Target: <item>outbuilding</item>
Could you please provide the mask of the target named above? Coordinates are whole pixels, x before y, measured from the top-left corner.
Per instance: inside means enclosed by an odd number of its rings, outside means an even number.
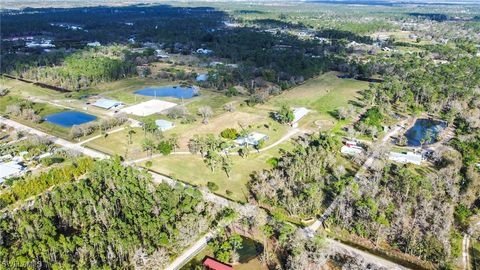
[[[170,129],[174,127],[175,125],[174,123],[166,120],[160,119],[159,119],[155,121],[156,124],[161,131],[165,131]]]
[[[208,77],[208,74],[204,73],[202,74],[198,74],[196,78],[197,83],[198,82],[207,81]]]
[[[298,122],[310,112],[311,111],[304,107],[299,107],[293,109],[294,118],[291,124],[293,127],[297,127],[298,126]]]
[[[213,270],[232,270],[234,269],[231,265],[223,263],[215,259],[210,257],[206,257],[203,262],[203,266],[204,265],[206,269]]]
[[[1,183],[7,178],[15,176],[19,176],[25,169],[25,167],[18,162],[16,161],[8,161],[10,162],[0,163],[0,183]]]
[[[118,107],[123,105],[123,103],[119,101],[107,99],[100,99],[91,105],[108,110],[112,108]]]

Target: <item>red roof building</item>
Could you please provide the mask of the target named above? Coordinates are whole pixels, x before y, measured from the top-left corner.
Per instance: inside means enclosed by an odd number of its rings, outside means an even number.
[[[214,259],[210,257],[206,257],[204,261],[203,260],[203,264],[207,269],[216,270],[233,270],[233,268],[231,265],[223,263]]]

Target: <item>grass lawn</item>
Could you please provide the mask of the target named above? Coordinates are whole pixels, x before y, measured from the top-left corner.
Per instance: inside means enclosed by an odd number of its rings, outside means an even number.
[[[228,178],[225,172],[218,168],[213,173],[207,166],[199,155],[171,155],[158,158],[152,160],[152,165],[151,169],[160,173],[171,176],[173,178],[198,186],[207,186],[207,182],[214,182],[220,187],[215,193],[237,201],[245,202],[248,191],[246,185],[249,180],[252,173],[263,169],[267,169],[272,166],[266,163],[269,158],[280,156],[279,149],[291,149],[292,144],[286,142],[277,147],[264,152],[258,153],[253,150],[247,158],[242,158],[238,156],[231,156],[233,167],[230,173],[230,178]],[[227,190],[232,192],[229,196]]]
[[[108,134],[106,137],[102,137],[86,143],[85,146],[90,148],[95,149],[107,154],[112,155],[118,154],[124,157],[127,152],[127,159],[136,159],[146,157],[148,154],[142,151],[142,142],[145,138],[149,138],[153,139],[152,135],[145,134],[142,128],[133,128],[134,134],[132,134],[132,140],[130,145],[128,142],[128,129],[123,130],[112,134]],[[128,152],[126,151],[128,146]]]
[[[15,95],[23,98],[36,97],[49,100],[65,98],[64,97],[65,94],[54,90],[44,88],[28,83],[13,79],[6,78],[2,78],[0,81],[0,85],[2,85],[9,89],[11,95]]]
[[[268,103],[277,106],[287,104],[291,106],[304,106],[310,109],[317,111],[320,115],[322,119],[331,119],[335,118],[331,114],[340,107],[346,107],[351,101],[355,101],[359,96],[359,91],[363,90],[368,88],[368,82],[361,81],[353,79],[342,79],[337,77],[338,73],[336,72],[329,72],[316,78],[309,80],[304,84],[284,92],[280,95],[271,99]]]

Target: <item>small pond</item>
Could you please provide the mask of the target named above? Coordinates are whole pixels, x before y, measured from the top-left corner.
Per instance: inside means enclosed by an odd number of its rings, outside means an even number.
[[[423,141],[424,144],[431,144],[436,142],[436,138],[439,133],[446,127],[446,123],[441,121],[429,119],[417,119],[415,123],[405,134],[407,141],[408,146],[421,146]]]
[[[75,111],[66,111],[64,112],[57,113],[49,115],[48,115],[43,119],[47,122],[58,125],[64,127],[71,127],[74,125],[79,125],[90,122],[96,119],[97,117],[92,115],[81,112]]]
[[[162,97],[170,97],[188,99],[198,95],[198,93],[196,89],[192,87],[172,86],[163,86],[165,87],[151,88],[146,88],[135,91],[134,94],[147,96]]]

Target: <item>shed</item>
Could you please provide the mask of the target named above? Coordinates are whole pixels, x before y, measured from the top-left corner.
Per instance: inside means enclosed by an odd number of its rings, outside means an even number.
[[[206,81],[208,78],[208,74],[202,73],[204,74],[201,74],[197,75],[196,80],[197,81]]]
[[[25,167],[19,163],[15,161],[8,161],[10,162],[0,163],[0,183],[4,181],[7,178],[13,176],[20,175],[22,171],[23,171]]]
[[[223,263],[210,257],[206,257],[203,262],[203,264],[207,269],[216,270],[232,270],[234,269],[231,265]]]
[[[174,127],[175,126],[174,123],[166,120],[160,119],[159,119],[155,121],[156,124],[161,131],[165,131],[170,129]]]
[[[108,109],[106,110],[113,108],[113,107],[117,107],[123,105],[123,103],[119,101],[107,99],[100,99],[91,105],[101,108],[106,109]]]

